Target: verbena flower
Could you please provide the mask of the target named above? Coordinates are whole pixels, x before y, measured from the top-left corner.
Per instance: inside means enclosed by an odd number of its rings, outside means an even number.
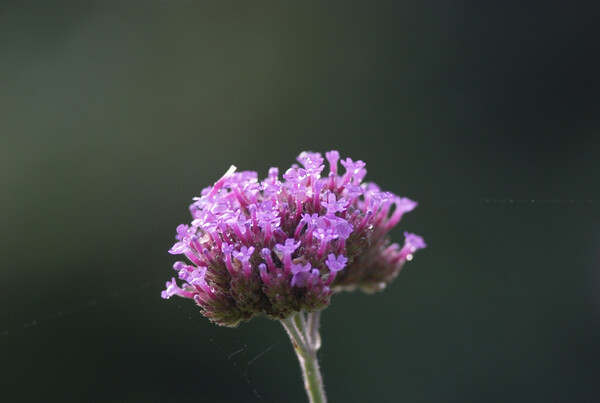
[[[247,171],[237,172],[233,165],[213,186],[205,188],[190,207],[192,218],[191,225],[180,225],[177,229],[176,242],[169,253],[184,255],[191,263],[178,262],[173,266],[184,285],[178,286],[175,278],[168,282],[161,296],[168,299],[174,295],[193,299],[201,308],[203,315],[219,325],[234,326],[259,314],[276,319],[284,319],[299,311],[313,312],[327,307],[334,291],[359,288],[368,292],[380,291],[396,276],[405,262],[412,259],[414,253],[426,245],[421,237],[405,232],[404,246],[389,241],[388,232],[399,222],[403,215],[417,207],[417,202],[381,190],[376,184],[362,182],[366,174],[364,161],[340,160],[337,150],[325,153],[329,164],[329,175],[322,176],[324,160],[320,153],[302,152],[297,159],[300,165],[293,164],[280,178],[278,168],[270,168],[267,178],[260,182],[256,172]],[[345,168],[343,173],[338,170],[338,161]]]

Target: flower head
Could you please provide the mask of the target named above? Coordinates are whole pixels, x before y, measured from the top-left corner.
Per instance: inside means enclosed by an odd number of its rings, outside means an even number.
[[[279,178],[279,170],[271,167],[267,178],[259,182],[256,172],[237,172],[233,166],[211,187],[205,188],[190,207],[192,218],[191,225],[182,224],[177,229],[176,242],[169,252],[184,255],[192,264],[178,262],[173,266],[183,284],[180,288],[175,278],[168,282],[161,296],[167,299],[174,295],[193,299],[201,308],[203,314],[217,324],[232,327],[261,313],[280,320],[300,311],[311,312],[328,306],[334,291],[358,288],[370,292],[381,289],[396,276],[405,262],[411,260],[416,251],[426,246],[421,236],[406,233],[404,247],[389,242],[388,233],[400,220],[403,214],[415,208],[418,203],[381,190],[376,184],[363,182],[366,171],[364,162],[348,158],[341,160],[338,151],[326,152],[329,169],[328,176],[322,177],[324,159],[319,153],[302,152],[297,159],[301,166],[294,164]],[[338,161],[345,172],[339,172]]]

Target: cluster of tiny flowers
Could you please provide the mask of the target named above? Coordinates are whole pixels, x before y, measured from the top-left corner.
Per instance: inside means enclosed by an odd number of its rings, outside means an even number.
[[[298,310],[310,312],[327,307],[335,290],[361,288],[369,293],[384,288],[398,273],[405,261],[411,260],[415,251],[426,246],[422,238],[406,232],[404,246],[389,242],[387,234],[400,220],[403,214],[416,208],[417,202],[381,190],[376,184],[362,182],[366,172],[365,163],[347,158],[341,162],[337,150],[325,154],[329,164],[329,175],[322,176],[324,158],[319,153],[303,152],[297,158],[300,165],[293,164],[280,178],[278,168],[271,168],[266,179],[259,181],[255,171],[236,172],[234,165],[211,187],[205,188],[190,207],[192,218],[191,225],[182,224],[177,229],[176,242],[169,252],[184,255],[192,264],[180,261],[173,265],[184,285],[179,287],[174,277],[167,285],[161,296],[167,299],[174,295],[193,299],[201,308],[202,314],[219,325],[234,326],[259,314],[282,320]],[[344,168],[344,173],[338,172],[338,161]]]

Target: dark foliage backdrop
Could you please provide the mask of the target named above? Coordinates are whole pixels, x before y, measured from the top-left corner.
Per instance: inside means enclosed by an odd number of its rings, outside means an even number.
[[[600,65],[599,6],[594,2],[361,2],[202,2],[198,1],[8,2],[0,2],[0,399],[4,401],[106,401],[301,402],[305,399],[295,358],[280,324],[257,319],[234,330],[213,327],[189,301],[159,298],[175,258],[167,254],[178,224],[187,221],[190,200],[233,164],[266,175],[269,166],[288,166],[300,151],[339,149],[342,155],[367,161],[368,177],[389,190],[421,202],[392,235],[399,239],[405,229],[423,235],[429,245],[385,292],[371,296],[356,293],[336,296],[323,315],[323,346],[320,356],[331,402],[589,402],[600,397]]]

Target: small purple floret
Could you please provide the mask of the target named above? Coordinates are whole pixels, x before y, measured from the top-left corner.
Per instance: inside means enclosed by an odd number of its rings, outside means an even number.
[[[326,263],[327,267],[333,272],[337,272],[345,268],[346,264],[348,260],[344,255],[340,255],[336,257],[334,254],[329,254]]]
[[[340,198],[338,201],[334,193],[329,193],[327,196],[327,201],[321,201],[321,205],[327,209],[327,214],[334,214],[339,212],[343,212],[348,204],[345,198]]]
[[[293,254],[295,250],[299,247],[301,243],[300,241],[296,242],[295,242],[293,238],[290,238],[286,239],[285,244],[276,244],[275,247],[284,254],[289,254],[289,255]]]
[[[303,266],[300,264],[293,264],[291,270],[293,275],[291,283],[292,286],[302,287],[306,286],[308,277],[311,270],[311,263],[307,263]]]
[[[422,237],[408,232],[404,232],[405,239],[405,243],[400,252],[400,256],[401,256],[406,260],[412,260],[414,252],[427,246]]]
[[[244,263],[248,262],[250,259],[255,249],[253,246],[248,247],[244,246],[242,246],[240,251],[234,251],[233,254],[235,258]]]
[[[419,249],[425,248],[427,246],[422,237],[411,233],[405,232],[404,231],[405,241],[405,247],[407,247],[413,252]]]

